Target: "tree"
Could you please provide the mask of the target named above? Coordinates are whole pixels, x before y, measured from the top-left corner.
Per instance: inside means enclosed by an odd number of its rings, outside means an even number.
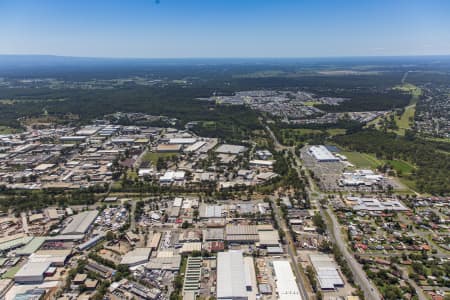
[[[115,239],[115,236],[113,232],[112,231],[108,231],[106,234],[106,239],[107,241],[111,241]]]

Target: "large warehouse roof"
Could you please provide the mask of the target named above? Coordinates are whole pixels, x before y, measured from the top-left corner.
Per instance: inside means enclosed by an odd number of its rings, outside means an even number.
[[[223,144],[218,147],[215,152],[218,153],[234,154],[238,154],[246,151],[247,149],[246,147],[238,145]]]
[[[327,255],[319,254],[315,255],[310,255],[310,259],[317,274],[318,281],[321,288],[326,290],[335,289],[336,287],[343,286],[344,283],[338,271],[337,270],[337,266],[333,258]]]
[[[88,211],[82,212],[72,217],[72,221],[65,227],[61,233],[64,234],[82,234],[86,233],[89,227],[93,222],[97,216],[98,215],[98,211],[94,210],[92,211]]]
[[[310,150],[311,155],[318,161],[327,161],[325,162],[339,161],[339,159],[330,152],[325,146],[321,145],[319,146],[311,146],[309,152]]]
[[[16,273],[14,278],[16,282],[38,282],[42,280],[43,280],[43,276],[44,274],[50,266],[52,262],[27,262],[26,264],[22,266],[20,270]]]
[[[287,261],[273,261],[273,265],[275,273],[276,278],[276,282],[278,293],[278,299],[283,300],[301,300],[302,298],[296,282],[296,280],[291,267],[290,263]]]
[[[46,237],[33,237],[33,239],[26,245],[22,248],[16,251],[16,254],[19,255],[30,255],[39,249],[44,242],[46,241]]]
[[[217,299],[246,299],[247,295],[245,287],[245,272],[243,256],[242,251],[238,250],[232,250],[228,252],[222,252],[218,253],[217,266]]]
[[[151,252],[151,248],[135,248],[135,249],[131,251],[126,253],[123,257],[121,261],[121,264],[132,266],[134,266],[139,264],[148,263]]]

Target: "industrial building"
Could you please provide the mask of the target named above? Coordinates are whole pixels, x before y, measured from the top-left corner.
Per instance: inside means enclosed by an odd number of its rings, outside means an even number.
[[[123,257],[121,261],[121,264],[131,267],[143,264],[148,262],[151,252],[151,248],[135,248],[135,249],[131,251],[126,253]]]
[[[51,262],[46,261],[42,262],[33,262],[29,261],[15,274],[14,279],[16,283],[41,283],[44,279],[44,274],[50,266]]]
[[[333,258],[327,255],[321,254],[316,254],[314,255],[309,255],[312,264],[314,268],[317,275],[318,282],[322,290],[334,290],[339,287],[344,287],[344,282],[341,277],[338,271],[338,268]]]
[[[257,227],[256,225],[238,225],[228,224],[225,229],[226,233],[226,240],[231,243],[254,243],[259,241],[259,236],[258,232]]]
[[[302,300],[302,298],[294,275],[291,266],[289,262],[284,260],[280,261],[273,261],[273,266],[275,274],[278,297],[278,299],[283,300]]]
[[[81,244],[76,247],[79,251],[84,251],[89,249],[93,247],[94,246],[105,237],[105,234],[100,234],[96,236]]]
[[[161,232],[154,232],[152,236],[150,242],[148,243],[148,247],[153,250],[157,250],[162,236]]]
[[[200,218],[204,219],[207,218],[219,218],[223,217],[223,215],[222,206],[218,205],[213,205],[201,204],[199,211],[199,214]]]
[[[183,292],[188,292],[198,291],[200,288],[200,284],[202,273],[202,258],[200,257],[188,257],[187,262],[184,280],[183,288]]]
[[[87,232],[90,226],[94,221],[98,215],[98,211],[94,210],[92,211],[85,211],[71,217],[71,222],[65,226],[66,227],[62,230],[61,234],[65,235],[69,235],[84,234]]]
[[[239,250],[231,250],[227,252],[219,252],[217,258],[217,299],[236,300],[244,300],[248,299],[245,278],[246,269],[244,264],[243,253]]]
[[[33,237],[32,240],[23,247],[22,248],[17,250],[16,253],[17,256],[28,256],[32,254],[39,249],[46,240],[46,237]]]
[[[248,149],[246,147],[238,145],[222,144],[215,150],[216,153],[229,154],[239,154],[244,152]]]
[[[319,162],[338,162],[339,160],[336,156],[331,153],[325,146],[321,145],[319,146],[311,146],[309,149],[309,153]]]
[[[353,197],[347,197],[347,202],[351,205],[353,210],[358,211],[406,211],[409,209],[399,201],[395,199],[390,199],[381,201],[381,200],[375,198]]]
[[[158,270],[171,271],[176,272],[174,271],[179,271],[181,263],[182,258],[180,254],[176,254],[172,251],[159,251],[156,257],[154,257],[150,258],[150,262],[145,265],[145,268],[149,270]]]

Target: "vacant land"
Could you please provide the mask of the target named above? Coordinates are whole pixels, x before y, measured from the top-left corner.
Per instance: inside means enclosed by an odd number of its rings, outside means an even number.
[[[352,151],[344,151],[339,154],[341,154],[346,156],[349,162],[350,162],[358,168],[367,168],[374,169],[383,164],[383,161],[376,158],[374,155]]]
[[[391,166],[395,169],[397,173],[399,173],[403,175],[408,175],[412,173],[415,169],[415,167],[409,163],[401,160],[386,160],[385,162]]]
[[[142,161],[150,162],[154,165],[156,165],[157,162],[160,157],[166,159],[171,158],[178,155],[175,153],[164,153],[148,152],[143,156]]]

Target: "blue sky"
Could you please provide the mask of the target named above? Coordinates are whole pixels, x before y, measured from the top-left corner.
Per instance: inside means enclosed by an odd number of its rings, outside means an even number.
[[[294,57],[416,55],[450,54],[450,1],[442,0],[281,0],[160,0],[159,5],[153,0],[0,0],[0,54],[44,54],[98,57],[182,58],[189,57]]]

